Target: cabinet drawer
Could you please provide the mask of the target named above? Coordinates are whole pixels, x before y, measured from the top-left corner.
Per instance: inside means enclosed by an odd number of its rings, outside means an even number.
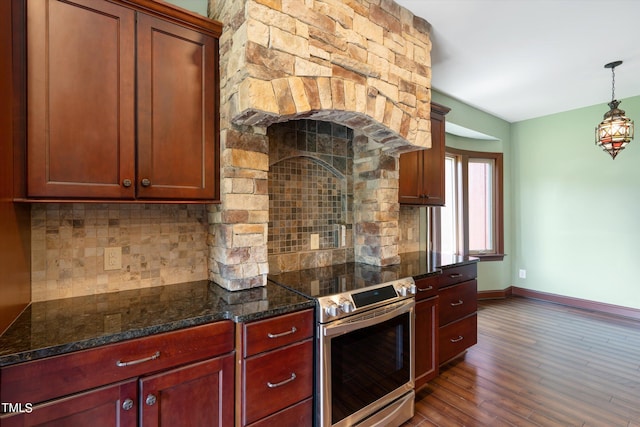
[[[274,426],[287,427],[291,426],[300,427],[311,427],[313,424],[313,399],[310,398],[297,404],[258,421],[250,425],[249,427],[270,427]]]
[[[262,354],[245,360],[243,376],[243,425],[249,424],[312,396],[313,388],[313,341],[311,339],[274,351]]]
[[[477,311],[477,281],[474,279],[463,283],[445,288],[440,290],[439,295],[440,299],[439,324],[443,326]]]
[[[234,349],[234,324],[229,320],[214,323],[104,346],[6,367],[0,371],[0,398],[2,402],[29,402],[36,403],[156,371],[230,352]]]
[[[438,290],[439,284],[439,275],[437,275],[415,280],[415,284],[417,289],[416,296],[416,300],[420,300],[432,297],[436,295]]]
[[[477,343],[477,315],[475,314],[440,328],[439,347],[439,356],[440,364],[444,363],[461,353],[471,346]]]
[[[267,351],[299,341],[313,336],[314,320],[312,309],[275,317],[268,319],[249,323],[244,325],[244,357],[250,356]]]
[[[439,280],[439,287],[441,288],[473,279],[477,278],[477,266],[474,262],[473,264],[471,264],[455,267],[444,269],[442,274]]]

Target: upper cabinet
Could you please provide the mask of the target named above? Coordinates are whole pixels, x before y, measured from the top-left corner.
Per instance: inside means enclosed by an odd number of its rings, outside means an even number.
[[[432,145],[430,149],[420,150],[402,154],[399,163],[399,203],[404,204],[438,206],[444,206],[445,200],[444,166],[445,146],[445,116],[450,110],[450,108],[431,102],[431,127]]]
[[[221,29],[220,24],[180,10],[164,3],[119,1],[91,0],[29,0],[27,4],[26,108],[27,116],[27,197],[41,199],[201,200],[219,200],[218,59],[218,39]]]

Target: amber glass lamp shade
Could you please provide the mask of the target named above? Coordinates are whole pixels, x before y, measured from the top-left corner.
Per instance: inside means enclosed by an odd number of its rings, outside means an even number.
[[[625,111],[618,109],[619,101],[614,100],[609,104],[610,110],[604,114],[604,120],[596,127],[596,144],[611,155],[614,160],[618,153],[624,149],[634,137],[634,124],[632,120],[625,116]]]

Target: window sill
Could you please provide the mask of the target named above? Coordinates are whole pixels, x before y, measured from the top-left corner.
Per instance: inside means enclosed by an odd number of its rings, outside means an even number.
[[[470,253],[469,256],[477,257],[481,261],[502,261],[506,255],[507,254],[484,254]]]

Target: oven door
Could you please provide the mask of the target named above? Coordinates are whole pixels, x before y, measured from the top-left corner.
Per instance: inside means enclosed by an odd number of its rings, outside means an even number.
[[[353,425],[368,417],[372,417],[365,425],[391,425],[395,416],[405,421],[413,416],[414,394],[413,336],[414,320],[414,299],[409,299],[374,309],[337,321],[319,326],[319,379],[318,383],[319,409],[319,426],[342,426]]]

